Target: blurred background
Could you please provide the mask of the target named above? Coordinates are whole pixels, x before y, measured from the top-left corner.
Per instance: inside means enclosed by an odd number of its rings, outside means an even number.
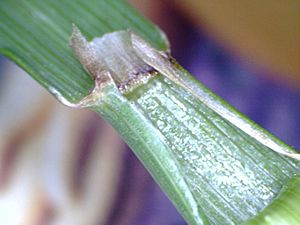
[[[167,198],[123,141],[118,136],[113,129],[91,111],[70,109],[60,104],[17,66],[2,57],[0,61],[0,224],[9,225],[185,225],[184,221]],[[296,0],[261,1],[255,0],[202,1],[192,0],[131,0],[130,4],[134,5],[140,12],[157,24],[167,33],[171,43],[172,55],[189,71],[210,88],[252,119],[293,147],[300,149],[300,1]]]

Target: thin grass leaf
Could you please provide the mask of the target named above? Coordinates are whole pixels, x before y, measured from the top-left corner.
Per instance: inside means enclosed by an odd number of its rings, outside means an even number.
[[[89,106],[112,124],[133,150],[186,219],[189,224],[239,224],[255,218],[251,221],[266,224],[263,217],[272,211],[272,203],[284,210],[283,204],[290,204],[290,215],[297,213],[299,206],[293,207],[294,202],[288,200],[292,197],[283,193],[289,192],[289,180],[300,172],[300,162],[276,153],[260,140],[251,135],[218,111],[218,106],[231,112],[234,118],[240,119],[255,130],[263,134],[265,139],[290,152],[294,151],[247,119],[196,81],[184,70],[175,64],[168,70],[161,69],[168,56],[161,52],[161,58],[148,58],[129,44],[121,45],[124,49],[101,45],[97,51],[97,55],[106,64],[100,68],[107,72],[100,75],[106,80],[99,82],[102,86],[86,98],[83,104],[71,104],[87,96],[94,86],[92,80],[74,57],[69,42],[73,22],[79,27],[88,40],[116,30],[132,30],[159,50],[167,50],[167,42],[162,33],[153,25],[138,14],[122,1],[88,1],[78,0],[55,1],[45,0],[15,1],[2,0],[0,4],[0,52],[16,62],[47,89],[56,92],[60,99],[76,107]],[[147,78],[130,89],[122,89],[122,77],[127,77],[120,68],[129,68],[137,63],[120,59],[126,52],[138,55],[145,68],[152,67],[141,74]],[[80,60],[92,76],[96,78],[98,74],[81,60]],[[293,221],[296,217],[288,216],[281,221]],[[178,78],[172,80],[172,70],[177,71]],[[122,37],[110,42],[110,45],[118,44]],[[205,93],[202,100],[196,93]],[[279,204],[275,201],[282,197],[283,203]],[[128,36],[128,31],[122,33]]]
[[[120,0],[91,0],[87,1],[79,0],[73,0],[55,1],[47,0],[43,1],[37,0],[24,1],[12,0],[2,0],[0,4],[0,49],[1,53],[14,61],[30,74],[36,80],[47,89],[51,87],[55,89],[65,97],[72,101],[76,101],[87,95],[93,86],[92,80],[75,58],[70,45],[70,37],[72,29],[72,24],[76,24],[85,34],[90,39],[113,31],[130,29],[140,35],[151,43],[156,47],[163,50],[167,49],[167,42],[162,32],[154,25],[140,15],[135,11],[126,3]]]

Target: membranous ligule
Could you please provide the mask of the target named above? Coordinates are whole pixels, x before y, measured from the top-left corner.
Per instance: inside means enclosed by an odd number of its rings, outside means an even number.
[[[151,66],[146,63],[139,57],[131,46],[131,31],[120,31],[107,34],[100,38],[96,38],[89,42],[81,34],[78,28],[75,27],[72,35],[72,46],[78,58],[84,67],[94,80],[101,72],[106,71],[110,73],[115,84],[117,85],[120,92],[125,93],[129,92],[142,84],[147,82],[148,79],[157,74],[157,71]]]

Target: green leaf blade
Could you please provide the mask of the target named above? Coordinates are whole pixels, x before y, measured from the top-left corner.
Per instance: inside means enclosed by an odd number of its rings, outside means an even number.
[[[300,171],[299,162],[276,153],[244,132],[217,113],[186,90],[160,75],[123,97],[115,86],[106,90],[103,102],[93,108],[116,128],[172,200],[189,224],[238,224],[256,216],[259,212],[266,208],[279,196],[289,179]],[[16,62],[47,89],[53,88],[70,101],[80,100],[88,94],[93,86],[92,80],[75,58],[69,45],[72,23],[76,24],[89,39],[117,30],[132,29],[158,49],[167,50],[167,43],[159,29],[139,15],[121,0],[86,1],[80,0],[53,1],[49,0],[42,1],[36,0],[25,1],[3,0],[0,4],[0,51]],[[183,71],[182,76],[187,76],[188,83],[193,84],[217,104],[227,108],[238,117],[242,116]],[[267,132],[268,137],[279,145],[288,148]],[[258,126],[251,123],[255,129],[262,131]]]
[[[105,0],[99,1],[94,0],[90,1],[71,0],[61,1],[55,1],[47,0],[43,1],[35,0],[28,1],[4,0],[0,2],[0,52],[9,58],[15,61],[41,84],[48,89],[53,88],[63,95],[66,98],[72,101],[78,101],[89,93],[93,86],[93,82],[75,58],[69,44],[72,27],[72,23],[76,24],[90,39],[112,31],[131,29],[143,37],[159,49],[165,50],[167,47],[166,39],[158,28],[135,11],[126,3],[120,0],[112,1]]]

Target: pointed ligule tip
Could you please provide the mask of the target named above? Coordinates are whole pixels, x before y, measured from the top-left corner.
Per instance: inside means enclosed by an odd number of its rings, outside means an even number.
[[[71,46],[75,51],[76,52],[81,49],[83,48],[87,48],[88,43],[86,39],[82,34],[79,28],[74,24],[72,24],[72,29],[71,42]]]
[[[74,22],[73,24],[72,22],[72,31],[73,35],[75,33],[81,33],[79,29]]]
[[[72,24],[71,45],[73,49],[76,56],[84,68],[89,74],[93,79],[94,79],[98,70],[97,63],[94,53],[90,46],[89,42],[87,40],[83,35],[78,27],[74,24]]]

